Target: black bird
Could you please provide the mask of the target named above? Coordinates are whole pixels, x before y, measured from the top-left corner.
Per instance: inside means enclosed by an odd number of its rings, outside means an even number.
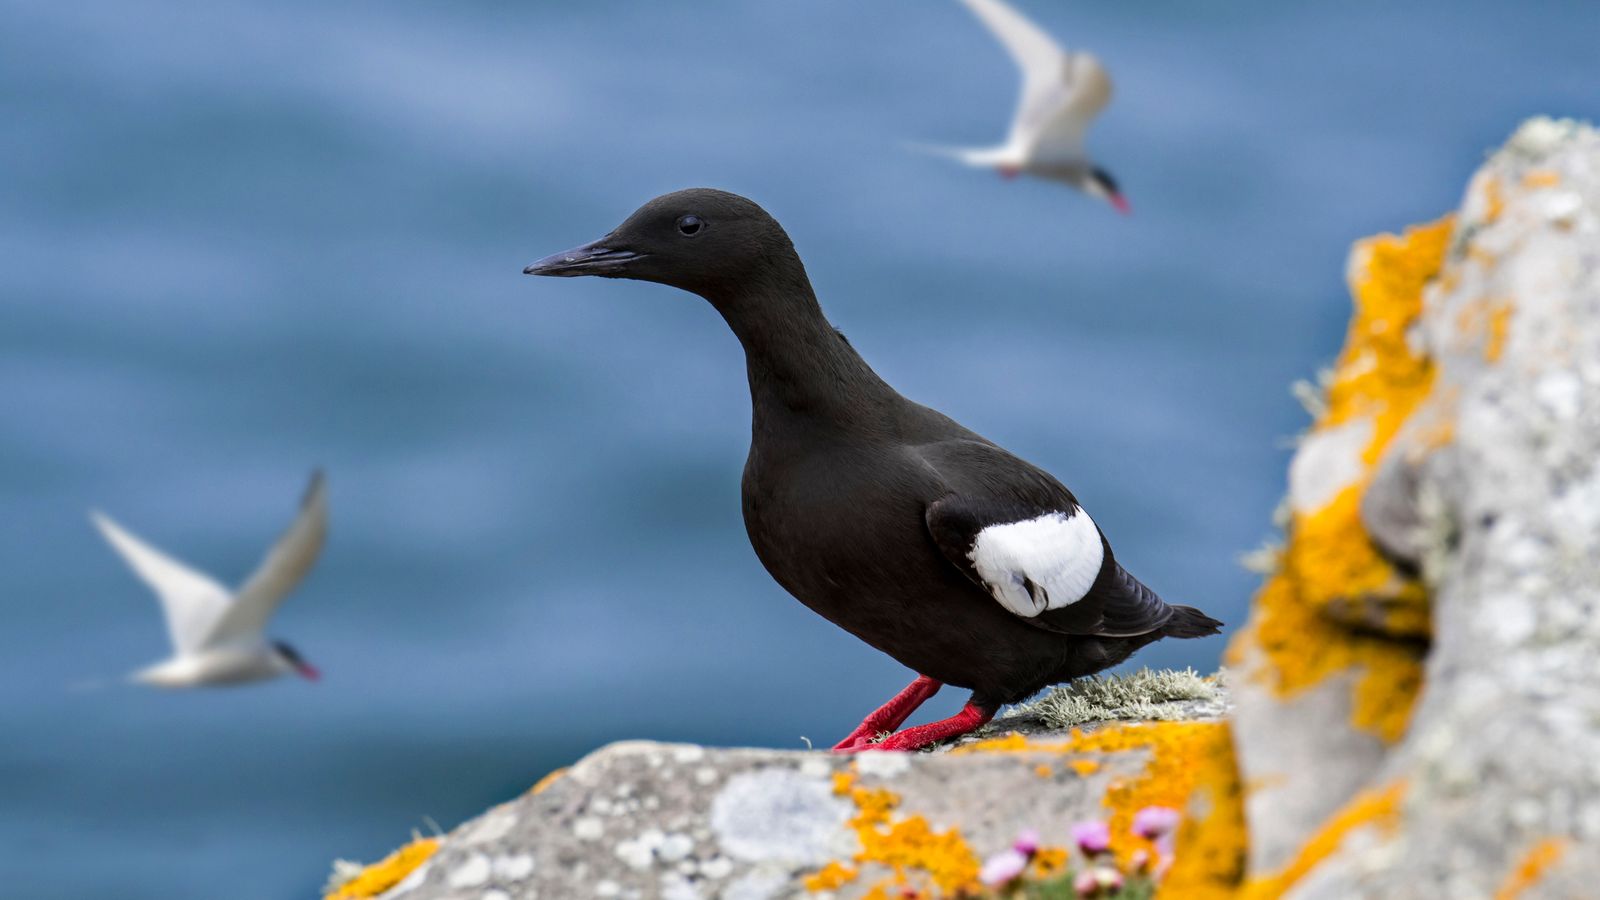
[[[1068,489],[1048,474],[938,412],[902,397],[876,374],[825,317],[788,235],[760,206],[740,196],[710,189],[690,189],[655,198],[600,240],[537,261],[525,274],[625,278],[664,283],[702,296],[721,314],[744,348],[753,409],[752,442],[742,481],[742,507],[748,535],[760,560],[777,582],[809,608],[919,673],[919,677],[836,745],[834,750],[910,749],[969,732],[990,720],[1002,704],[1018,702],[1048,686],[1105,670],[1161,637],[1193,638],[1217,633],[1221,623],[1188,606],[1170,605],[1117,564],[1103,534]],[[972,690],[970,701],[954,717],[875,739],[896,729],[945,683]]]

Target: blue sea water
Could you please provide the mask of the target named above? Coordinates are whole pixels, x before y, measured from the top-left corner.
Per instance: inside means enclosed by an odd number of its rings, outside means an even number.
[[[1161,592],[1239,625],[1255,580],[1236,561],[1268,536],[1292,435],[1305,420],[1286,388],[1332,359],[1349,309],[1341,274],[1349,241],[1449,210],[1482,153],[1535,112],[1596,116],[1600,22],[1590,3],[1021,3],[1066,42],[1095,49],[1119,87],[1090,144],[1133,201],[1130,219],[1056,185],[1002,180],[903,150],[904,140],[983,144],[1004,132],[1016,86],[1010,61],[955,2],[787,3],[89,2],[0,5],[0,814],[0,891],[15,898],[284,898],[314,895],[333,857],[373,858],[434,822],[446,828],[608,739],[642,737],[791,747],[834,740],[910,675],[793,602],[764,574],[744,539],[737,496],[749,418],[739,348],[709,308],[691,296],[632,282],[529,280],[526,262],[604,233],[650,195],[697,184],[750,194],[788,226],[830,315],[888,380],[1060,475],[1093,511],[1130,567]],[[312,467],[329,472],[334,530],[321,565],[274,623],[327,677],[197,694],[67,687],[153,662],[166,651],[155,603],[85,522],[92,506],[226,581],[241,578],[286,521]],[[1223,638],[1150,647],[1139,663],[1214,667]]]

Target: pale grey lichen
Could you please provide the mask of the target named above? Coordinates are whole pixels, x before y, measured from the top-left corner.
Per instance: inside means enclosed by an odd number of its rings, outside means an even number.
[[[366,868],[366,864],[353,860],[341,858],[336,858],[331,865],[331,871],[322,890],[323,895],[333,894],[360,875]]]
[[[1127,675],[1095,676],[1056,687],[1038,699],[1015,707],[989,727],[1005,731],[1009,720],[1020,718],[1037,718],[1050,728],[1064,729],[1089,722],[1107,720],[1148,720],[1165,721],[1196,718],[1196,705],[1216,704],[1216,713],[1221,714],[1223,703],[1219,676],[1204,677],[1191,668],[1180,670],[1153,670],[1146,668]]]
[[[821,864],[832,857],[833,845],[852,809],[847,802],[833,794],[829,781],[807,777],[790,768],[772,768],[735,774],[712,800],[708,821],[723,851],[730,857],[747,862],[779,861],[796,864]]]

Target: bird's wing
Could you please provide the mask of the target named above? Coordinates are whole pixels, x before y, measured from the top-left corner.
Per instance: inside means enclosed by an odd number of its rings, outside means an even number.
[[[214,630],[207,637],[207,644],[219,644],[260,635],[279,604],[301,581],[316,562],[325,540],[327,529],[327,502],[324,478],[320,471],[313,474],[295,520],[269,551],[256,570],[240,588],[235,601],[217,622]]]
[[[947,560],[1015,616],[1039,628],[1073,635],[1130,636],[1157,631],[1171,616],[1171,608],[1119,566],[1098,527],[1066,488],[1042,471],[990,444],[966,441],[940,445],[924,456],[953,490],[927,507],[924,514],[928,532]]]
[[[1063,64],[1063,77],[1048,95],[1041,95],[1035,105],[1021,110],[1013,130],[1032,142],[1034,159],[1045,162],[1064,162],[1081,160],[1084,156],[1083,142],[1092,121],[1111,99],[1113,88],[1109,75],[1094,55],[1080,52],[1070,54]]]
[[[1069,53],[1038,26],[1001,0],[963,0],[967,7],[991,30],[1012,56],[1022,73],[1022,90],[1007,146],[1043,149],[1045,158],[1081,156],[1082,140],[1093,117],[1109,102],[1112,86],[1109,76],[1096,58],[1087,53]]]
[[[92,521],[106,539],[140,578],[152,588],[161,603],[173,646],[180,656],[199,648],[207,635],[230,606],[231,598],[227,589],[210,577],[189,567],[154,548],[124,529],[108,516],[95,510],[90,515]]]
[[[1027,136],[1034,145],[1034,158],[1043,162],[1070,162],[1083,159],[1083,140],[1095,118],[1110,100],[1110,74],[1091,53],[1071,53],[1062,64],[1062,79],[1051,95],[1019,114],[1014,130],[1026,130]]]

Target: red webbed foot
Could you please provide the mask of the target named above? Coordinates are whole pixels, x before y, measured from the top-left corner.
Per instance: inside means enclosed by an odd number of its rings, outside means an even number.
[[[938,692],[943,683],[927,676],[919,675],[917,679],[870,715],[846,737],[833,747],[833,751],[846,752],[858,749],[856,745],[868,743],[879,734],[886,732],[894,732],[919,706]]]
[[[981,727],[993,718],[995,710],[969,702],[957,714],[949,718],[895,733],[878,743],[871,743],[872,734],[865,736],[848,745],[842,744],[835,748],[835,752],[857,752],[875,750],[911,751],[942,741],[969,733]]]

